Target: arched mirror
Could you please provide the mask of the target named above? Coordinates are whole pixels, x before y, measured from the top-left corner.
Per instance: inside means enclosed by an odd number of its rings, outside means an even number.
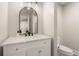
[[[21,30],[22,34],[26,33],[26,31],[28,31],[34,34],[38,33],[38,17],[37,13],[34,9],[30,7],[28,8],[29,7],[24,7],[24,8],[20,10],[19,15],[19,30]]]

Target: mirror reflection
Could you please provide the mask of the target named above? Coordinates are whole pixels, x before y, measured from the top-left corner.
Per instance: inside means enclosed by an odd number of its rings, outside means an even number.
[[[38,33],[38,16],[36,12],[33,8],[29,7],[30,8],[25,7],[24,8],[20,10],[19,15],[19,30],[21,30],[21,33],[24,34],[28,32],[35,34]]]

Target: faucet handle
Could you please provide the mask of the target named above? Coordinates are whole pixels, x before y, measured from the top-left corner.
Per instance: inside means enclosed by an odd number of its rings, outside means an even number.
[[[31,33],[29,31],[28,33],[29,37]]]
[[[27,29],[26,33],[30,32],[28,31]]]
[[[33,33],[30,34],[33,36]]]
[[[26,36],[27,36],[26,32],[25,35]]]

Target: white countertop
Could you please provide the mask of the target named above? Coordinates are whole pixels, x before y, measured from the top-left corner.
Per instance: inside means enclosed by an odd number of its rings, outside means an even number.
[[[4,41],[1,45],[2,46],[8,45],[11,44],[21,43],[26,42],[38,40],[48,39],[52,37],[46,35],[36,34],[38,35],[29,36],[25,36],[27,37],[23,36],[11,37],[10,37]]]

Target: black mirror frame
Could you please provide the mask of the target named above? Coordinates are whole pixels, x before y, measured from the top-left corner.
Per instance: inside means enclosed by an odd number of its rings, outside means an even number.
[[[20,16],[21,12],[24,8],[28,8],[27,7],[23,7],[19,12],[19,31],[21,31],[20,26]],[[34,8],[30,7],[29,8],[34,10],[37,16],[37,34],[38,32],[38,15]]]

